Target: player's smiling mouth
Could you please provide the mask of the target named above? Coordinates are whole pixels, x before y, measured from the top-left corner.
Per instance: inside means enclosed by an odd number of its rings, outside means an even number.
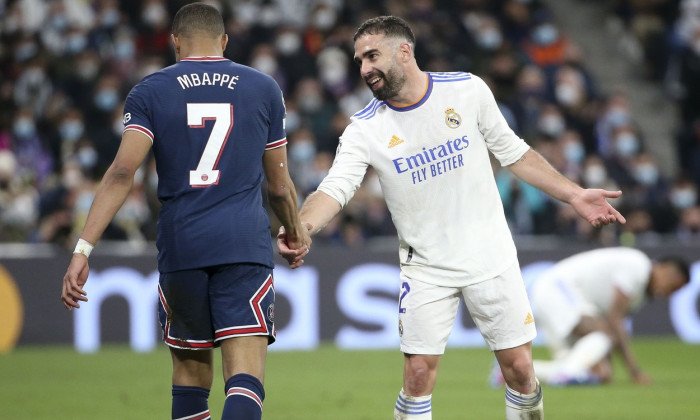
[[[383,79],[381,76],[373,76],[375,77],[367,78],[366,81],[367,85],[372,89],[375,90],[378,88],[380,83]]]

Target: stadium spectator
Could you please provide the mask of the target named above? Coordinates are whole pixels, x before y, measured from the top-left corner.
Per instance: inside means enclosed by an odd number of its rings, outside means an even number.
[[[535,330],[517,260],[516,250],[503,213],[503,209],[493,177],[488,150],[519,178],[573,207],[580,216],[596,227],[625,220],[606,200],[621,193],[596,189],[583,189],[560,174],[508,127],[491,92],[482,79],[466,73],[424,73],[419,67],[414,56],[415,36],[405,21],[391,15],[366,20],[356,31],[354,59],[360,68],[360,74],[375,97],[363,110],[355,114],[342,136],[333,166],[317,190],[304,202],[300,216],[312,233],[317,233],[352,200],[370,165],[379,178],[387,205],[396,225],[400,243],[402,295],[399,304],[399,328],[404,359],[404,381],[394,409],[394,419],[431,419],[431,395],[437,379],[438,366],[456,316],[459,297],[463,295],[473,319],[506,374],[506,419],[543,418],[542,392],[531,365],[531,344]],[[280,251],[294,269],[303,263],[298,252],[285,246],[285,231],[281,229],[278,238]]]
[[[291,248],[308,247],[311,242],[305,228],[300,224],[295,189],[287,169],[283,92],[270,76],[222,57],[227,41],[223,19],[217,9],[202,2],[182,6],[173,19],[172,37],[177,63],[144,79],[131,90],[124,106],[124,131],[119,149],[93,198],[84,196],[93,191],[79,191],[74,206],[87,218],[64,278],[61,299],[68,311],[88,301],[84,287],[89,275],[88,256],[112,220],[124,230],[128,239],[139,239],[142,225],[149,216],[144,197],[142,163],[152,148],[160,178],[157,195],[163,204],[158,223],[159,318],[172,359],[172,419],[210,418],[208,398],[213,379],[213,349],[220,346],[226,396],[221,419],[261,420],[265,394],[263,386],[267,346],[275,341],[273,267],[268,218],[262,205],[261,186],[264,176],[269,182],[268,196],[274,212],[288,232]],[[143,20],[160,29],[166,12],[163,1],[147,1],[143,10]],[[84,171],[83,152],[92,145],[86,142],[76,148],[77,166]],[[99,99],[96,105],[110,104],[108,112],[117,104],[112,91],[109,100]],[[96,93],[102,93],[115,85],[105,82]]]
[[[653,261],[642,252],[636,249],[613,247],[584,252],[561,260],[539,277],[532,286],[530,293],[535,319],[552,356],[552,360],[534,360],[535,371],[539,379],[551,385],[592,384],[609,382],[613,376],[611,354],[612,350],[618,351],[633,382],[647,385],[651,378],[644,373],[633,353],[624,322],[627,316],[639,310],[649,299],[666,298],[689,282],[689,270],[687,264],[677,258],[664,258]],[[499,383],[498,372],[494,369],[494,382]]]
[[[634,122],[624,95],[598,91],[584,55],[541,1],[396,2],[392,1],[315,2],[299,1],[238,2],[215,0],[210,2],[221,10],[230,39],[224,56],[245,64],[273,69],[287,101],[287,130],[291,138],[298,129],[312,129],[318,153],[336,151],[338,133],[332,121],[338,112],[351,117],[372,98],[352,67],[350,36],[356,23],[374,15],[388,13],[406,17],[419,35],[415,56],[421,67],[429,71],[468,70],[482,75],[493,91],[508,123],[522,137],[532,139],[537,150],[548,146],[535,140],[538,117],[553,105],[565,119],[567,129],[577,131],[588,155],[596,153],[607,159],[612,153],[612,130],[620,124],[632,125],[640,140],[646,136]],[[9,0],[0,21],[0,105],[0,147],[15,147],[3,136],[12,135],[13,116],[19,109],[31,109],[39,143],[54,162],[34,187],[42,197],[57,185],[48,178],[61,178],[63,159],[62,148],[69,152],[75,143],[62,141],[59,132],[61,115],[71,109],[83,115],[83,136],[94,144],[100,159],[96,170],[103,174],[116,153],[120,138],[106,128],[117,121],[127,88],[145,76],[174,62],[165,22],[187,1],[43,0]],[[653,33],[656,50],[661,40],[668,42],[667,63],[658,63],[659,69],[667,68],[664,82],[682,110],[682,125],[678,129],[676,147],[681,167],[665,171],[670,178],[682,173],[700,185],[700,148],[696,140],[697,100],[696,34],[700,14],[697,0],[674,2],[622,2],[616,12],[631,40],[636,34]],[[297,91],[306,92],[308,79],[320,85],[324,113],[303,111]],[[116,79],[119,100],[107,125],[91,116],[101,113],[95,105],[97,98],[108,108],[114,104],[112,93],[100,86],[103,79]],[[558,52],[545,56],[557,59],[541,67],[528,58],[529,47]],[[585,87],[585,105],[567,106],[566,102],[576,98],[581,79]],[[556,42],[547,46],[534,43],[535,35],[540,42],[555,34]],[[635,20],[665,24],[662,30],[648,24],[635,24]],[[575,75],[557,83],[559,73]],[[147,240],[156,240],[151,232],[143,232]],[[308,102],[317,102],[318,93],[314,92]],[[155,224],[154,212],[146,226]],[[148,202],[158,201],[152,195],[145,198]],[[266,51],[261,60],[256,59],[260,51]],[[25,240],[36,238],[33,231]]]

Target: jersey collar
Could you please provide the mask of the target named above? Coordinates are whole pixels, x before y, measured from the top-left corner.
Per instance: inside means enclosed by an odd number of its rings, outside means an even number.
[[[391,105],[387,100],[383,102],[391,109],[398,112],[403,112],[412,110],[417,108],[427,101],[432,91],[433,85],[433,79],[431,74],[427,72],[428,78],[428,84],[426,90],[424,94],[419,101],[409,105],[399,107]]]
[[[194,61],[198,62],[209,61],[228,61],[228,59],[224,57],[218,56],[197,56],[195,57],[186,57],[181,59],[180,61]]]

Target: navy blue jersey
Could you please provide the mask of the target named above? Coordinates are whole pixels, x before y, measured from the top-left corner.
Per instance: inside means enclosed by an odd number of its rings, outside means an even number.
[[[269,219],[262,203],[261,188],[263,177],[262,159],[264,151],[286,145],[284,126],[285,110],[281,91],[275,81],[263,73],[221,57],[185,58],[176,64],[146,77],[132,89],[127,98],[124,110],[124,129],[142,132],[152,139],[158,177],[158,196],[162,204],[158,224],[158,262],[161,273],[224,264],[246,262],[273,266]]]

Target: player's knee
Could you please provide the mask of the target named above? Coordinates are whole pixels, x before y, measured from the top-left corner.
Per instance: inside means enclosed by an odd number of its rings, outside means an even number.
[[[420,357],[409,357],[406,361],[404,384],[404,389],[407,394],[413,396],[420,396],[430,394],[434,385],[436,373],[434,368],[428,361]]]
[[[512,388],[518,390],[529,385],[534,384],[534,370],[531,359],[527,357],[519,357],[508,361],[502,368],[503,375],[506,382]]]

